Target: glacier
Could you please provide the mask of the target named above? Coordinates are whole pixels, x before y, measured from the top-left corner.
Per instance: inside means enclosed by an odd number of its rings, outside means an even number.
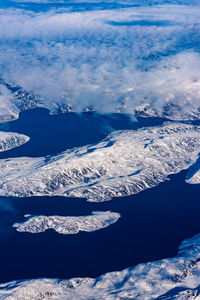
[[[0,299],[17,300],[39,300],[43,299],[76,300],[80,299],[83,300],[113,300],[128,299],[149,300],[153,299],[162,300],[196,300],[200,299],[200,234],[183,241],[176,256],[172,258],[168,258],[157,261],[140,264],[135,267],[131,267],[120,271],[107,273],[97,278],[75,278],[67,280],[40,278],[42,279],[22,280],[14,281],[0,284]]]
[[[99,202],[109,200],[115,197],[120,197],[135,194],[149,188],[154,187],[167,179],[169,175],[177,173],[190,167],[197,160],[200,147],[200,127],[188,124],[174,123],[166,123],[161,126],[144,128],[137,130],[128,130],[116,131],[112,133],[104,140],[98,143],[68,150],[54,156],[40,157],[35,158],[25,157],[4,159],[0,160],[0,196],[26,197],[33,196],[50,196],[81,197],[91,201]]]
[[[6,132],[0,131],[0,152],[1,152],[13,149],[13,148],[18,147],[29,141],[30,138],[28,136],[21,134],[10,132]]]
[[[82,231],[87,232],[91,232],[105,228],[118,221],[120,214],[118,213],[107,211],[98,211],[94,212],[93,211],[91,216],[67,216],[38,216],[24,215],[27,219],[25,222],[13,224],[17,231],[22,232],[37,233],[44,232],[49,229],[52,229],[61,234],[76,234]]]

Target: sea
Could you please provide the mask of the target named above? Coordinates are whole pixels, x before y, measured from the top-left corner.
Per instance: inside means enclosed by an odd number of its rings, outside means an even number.
[[[186,170],[171,176],[167,181],[152,189],[146,190],[138,194],[126,197],[114,198],[110,201],[98,203],[88,202],[82,198],[48,197],[32,197],[24,198],[0,197],[0,283],[14,280],[46,277],[55,278],[90,277],[96,277],[107,272],[119,270],[145,262],[158,260],[164,258],[175,256],[181,241],[200,232],[199,218],[200,202],[200,185],[190,185],[185,182]],[[136,129],[149,126],[160,126],[167,120],[156,118],[142,119],[136,120],[129,115],[119,114],[108,114],[104,115],[91,112],[78,114],[70,113],[51,115],[47,109],[38,108],[22,112],[17,120],[0,125],[0,130],[22,133],[30,136],[30,141],[20,147],[1,153],[0,159],[15,157],[36,157],[48,155],[52,156],[67,149],[95,143],[102,140],[110,133],[115,130]],[[119,212],[121,217],[117,222],[106,228],[93,232],[83,232],[73,235],[63,235],[49,229],[44,233],[35,234],[19,232],[11,226],[15,223],[25,221],[24,214],[39,215],[82,216],[89,215],[94,211],[108,211]]]

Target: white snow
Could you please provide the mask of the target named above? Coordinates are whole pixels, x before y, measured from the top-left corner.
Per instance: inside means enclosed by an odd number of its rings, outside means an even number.
[[[200,150],[200,127],[191,125],[176,123],[167,123],[162,126],[145,128],[136,131],[132,130],[128,131],[118,131],[114,132],[101,142],[97,144],[68,150],[58,155],[38,158],[26,158],[28,157],[4,159],[0,161],[0,177],[1,181],[0,190],[0,196],[31,196],[58,195],[68,197],[83,197],[91,201],[102,201],[109,200],[114,197],[119,197],[134,194],[155,186],[161,182],[165,181],[170,174],[174,174],[186,169],[196,161]]]
[[[189,184],[200,184],[200,171],[199,158],[194,165],[190,168],[189,169],[187,173],[185,181]]]
[[[199,184],[200,182],[200,171],[199,171],[195,173],[191,178],[186,180],[187,183],[192,184]]]
[[[28,215],[26,221],[21,223],[15,223],[13,226],[20,232],[24,232],[37,233],[44,232],[49,229],[52,229],[61,234],[76,234],[80,232],[80,231],[91,232],[104,228],[105,228],[118,221],[120,214],[118,213],[107,211],[98,211],[96,212],[92,212],[92,215],[86,216],[46,216],[40,215],[42,216],[32,216]]]
[[[183,241],[179,249],[177,256],[173,258],[169,258],[158,261],[141,264],[135,267],[131,267],[122,271],[109,273],[103,275],[95,279],[89,278],[77,278],[68,280],[48,279],[40,279],[15,281],[7,283],[0,284],[0,299],[13,300],[45,300],[49,299],[70,300],[74,300],[78,299],[85,300],[112,300],[117,299],[151,300],[155,299],[170,300],[176,299],[177,300],[198,300],[200,292],[200,235],[193,236],[193,238]]]
[[[15,133],[11,132],[6,132],[0,131],[0,152],[6,151],[14,148],[20,146],[29,141],[29,137],[22,134]]]

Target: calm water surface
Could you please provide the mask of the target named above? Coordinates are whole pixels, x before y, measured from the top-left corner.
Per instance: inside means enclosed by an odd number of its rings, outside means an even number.
[[[46,277],[67,278],[83,276],[95,277],[109,271],[119,270],[140,263],[159,259],[175,255],[182,240],[200,232],[199,216],[200,206],[200,185],[189,185],[184,182],[186,172],[184,171],[179,174],[171,176],[171,180],[161,184],[157,187],[143,192],[137,195],[120,198],[116,198],[111,201],[100,203],[89,203],[84,199],[57,197],[5,198],[0,198],[0,282],[18,279]],[[0,129],[24,133],[31,137],[30,142],[19,148],[1,154],[0,158],[19,156],[38,156],[57,153],[71,147],[97,142],[106,136],[111,130],[137,128],[154,124],[161,124],[164,120],[154,119],[136,123],[127,116],[115,115],[102,116],[94,114],[85,114],[81,115],[69,114],[54,116],[50,116],[46,110],[34,110],[20,114],[20,119],[6,124],[2,124]],[[76,235],[61,235],[51,230],[41,234],[19,233],[11,225],[16,222],[24,221],[24,214],[35,214],[72,216],[87,215],[96,210],[112,210],[121,214],[119,221],[107,228],[91,233],[80,233]]]

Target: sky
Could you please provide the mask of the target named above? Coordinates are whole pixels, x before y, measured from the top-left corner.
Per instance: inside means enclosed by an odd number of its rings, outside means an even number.
[[[162,111],[163,107],[170,103],[183,106],[186,111],[198,106],[198,101],[200,94],[200,46],[199,42],[200,14],[200,8],[197,1],[185,0],[161,1],[122,1],[82,1],[14,0],[0,3],[0,77],[2,81],[0,88],[1,105],[5,111],[17,111],[9,91],[6,87],[5,83],[22,87],[29,92],[42,97],[44,106],[48,108],[61,104],[72,106],[75,111],[79,112],[87,107],[91,107],[102,113],[114,112],[120,108],[125,113],[132,113],[136,107],[147,104],[158,111]]]

